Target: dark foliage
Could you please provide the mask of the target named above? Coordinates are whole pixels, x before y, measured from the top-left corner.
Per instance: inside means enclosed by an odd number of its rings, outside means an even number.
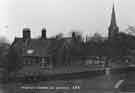
[[[100,36],[94,37],[96,36],[90,37],[88,37],[93,39],[88,39],[88,40],[84,42],[82,39],[77,39],[73,41],[71,42],[73,42],[71,46],[73,46],[68,50],[70,54],[70,55],[75,56],[99,56],[103,57],[101,56],[112,57],[120,57],[129,56],[133,56],[135,53],[133,53],[133,50],[135,50],[135,36],[132,36],[132,35],[120,32],[114,39],[110,40],[104,38]]]

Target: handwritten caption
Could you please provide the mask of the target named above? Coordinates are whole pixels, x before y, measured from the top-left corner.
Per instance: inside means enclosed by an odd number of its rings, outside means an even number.
[[[42,90],[79,90],[80,88],[80,86],[79,85],[75,85],[70,87],[68,86],[35,86],[37,87],[33,86],[32,87],[30,86],[22,86],[19,88],[24,89],[28,89],[26,90],[30,89],[28,90],[32,89],[31,90],[35,89]]]

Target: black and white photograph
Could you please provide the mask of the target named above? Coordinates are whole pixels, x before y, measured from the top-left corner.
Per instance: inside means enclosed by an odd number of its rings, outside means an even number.
[[[0,93],[135,93],[135,10],[135,0],[0,0]]]

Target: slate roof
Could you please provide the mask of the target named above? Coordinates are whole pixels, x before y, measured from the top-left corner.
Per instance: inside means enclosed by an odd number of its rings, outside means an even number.
[[[47,40],[33,39],[25,42],[28,44],[25,44],[24,49],[22,55],[25,56],[42,56],[42,57],[46,56],[50,56],[54,54],[56,50],[59,45],[59,41],[51,39],[49,40],[50,39]]]
[[[70,38],[66,38],[58,39],[54,38],[42,39],[30,39],[25,41],[21,38],[15,38],[15,40],[12,45],[13,48],[14,46],[14,49],[20,53],[21,53],[22,56],[36,56],[45,57],[55,55],[58,50],[59,52],[59,49],[61,49],[65,47],[67,47],[68,44],[69,46],[72,39]]]

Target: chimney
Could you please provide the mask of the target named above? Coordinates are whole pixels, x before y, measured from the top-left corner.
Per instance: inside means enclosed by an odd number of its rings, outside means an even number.
[[[24,28],[23,31],[23,38],[24,40],[32,38],[31,37],[31,33],[29,28]]]
[[[74,32],[72,32],[72,38],[75,39],[76,37],[76,33]]]
[[[41,37],[42,39],[46,39],[46,29],[44,28],[42,28],[42,36]]]

